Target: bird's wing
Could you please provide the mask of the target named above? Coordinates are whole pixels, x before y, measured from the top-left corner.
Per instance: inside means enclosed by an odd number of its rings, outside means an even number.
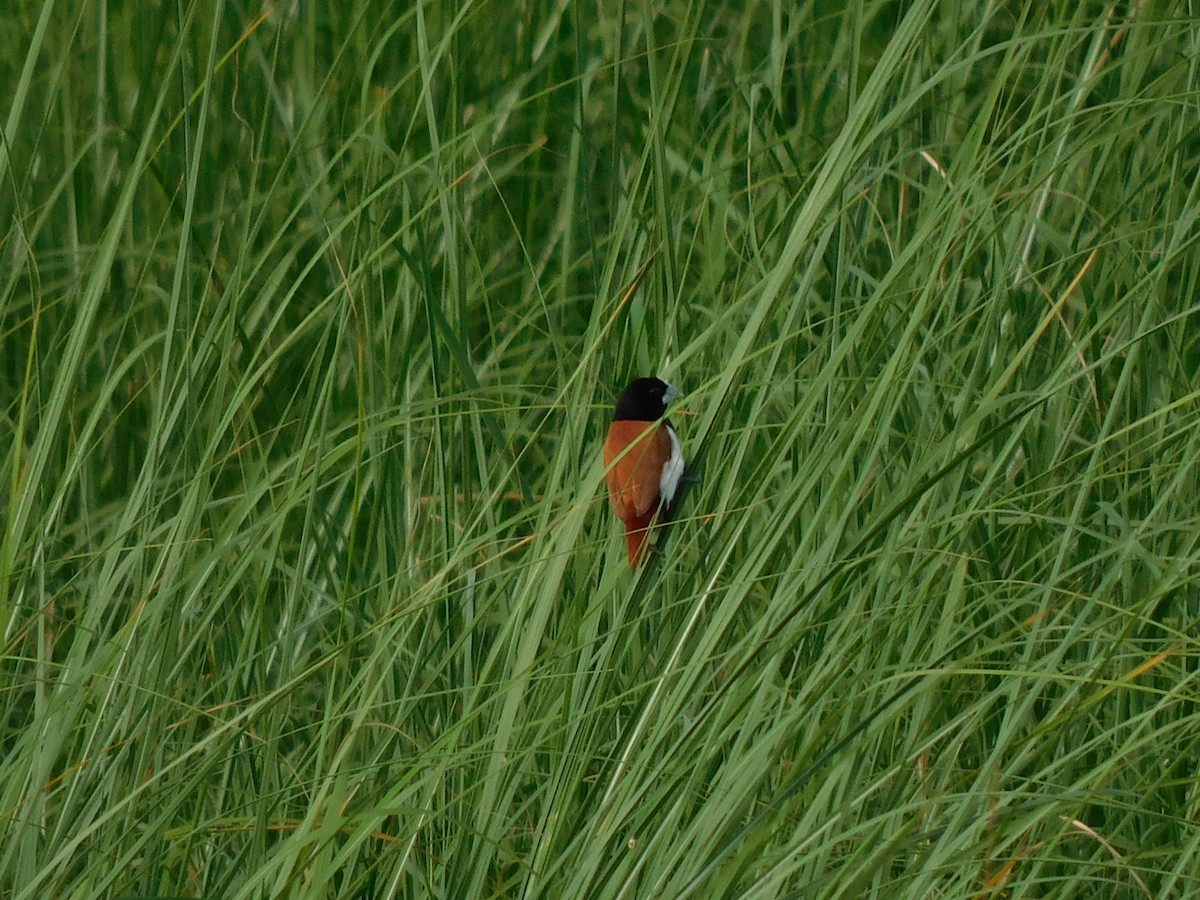
[[[660,422],[628,421],[622,420],[611,423],[604,453],[610,499],[617,516],[626,521],[643,516],[658,506],[662,467],[671,455],[672,447],[669,434]]]

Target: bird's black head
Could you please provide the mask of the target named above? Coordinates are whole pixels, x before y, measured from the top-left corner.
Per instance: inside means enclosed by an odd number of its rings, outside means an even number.
[[[656,421],[664,416],[667,406],[680,394],[677,388],[657,378],[637,378],[626,387],[616,406],[614,419],[618,421]]]

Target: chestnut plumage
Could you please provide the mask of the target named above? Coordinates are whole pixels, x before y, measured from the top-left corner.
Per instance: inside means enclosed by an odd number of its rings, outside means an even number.
[[[610,500],[613,510],[625,527],[629,565],[635,570],[643,558],[646,541],[658,516],[669,509],[684,471],[684,464],[677,435],[665,417],[667,406],[680,394],[675,387],[657,378],[639,378],[628,385],[620,397],[604,444],[604,459]]]

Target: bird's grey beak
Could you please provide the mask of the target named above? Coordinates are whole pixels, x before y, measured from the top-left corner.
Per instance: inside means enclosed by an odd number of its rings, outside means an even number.
[[[667,383],[667,389],[664,394],[663,399],[664,406],[667,406],[675,400],[683,396],[682,392],[673,384]]]

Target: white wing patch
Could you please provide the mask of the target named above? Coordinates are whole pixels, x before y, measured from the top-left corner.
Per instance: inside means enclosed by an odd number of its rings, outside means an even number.
[[[666,506],[670,506],[685,468],[680,446],[675,430],[667,423],[666,429],[671,442],[671,453],[669,458],[663,466],[660,477],[659,492],[662,503]]]

